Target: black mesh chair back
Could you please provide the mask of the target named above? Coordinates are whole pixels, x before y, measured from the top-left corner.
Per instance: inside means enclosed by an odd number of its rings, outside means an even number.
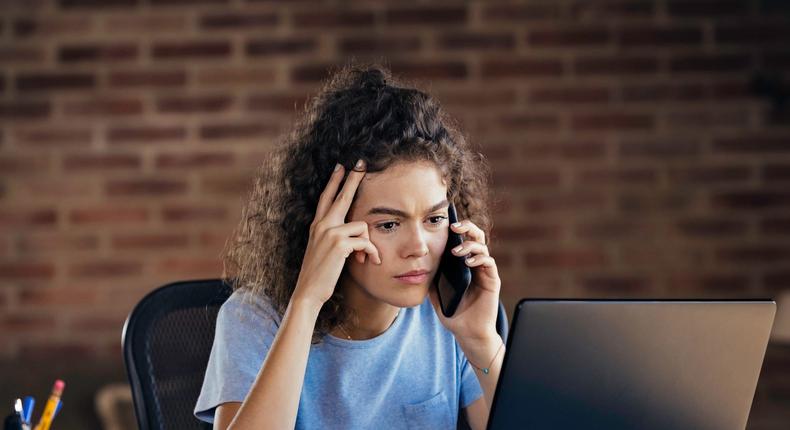
[[[201,422],[194,417],[193,412],[203,381],[214,338],[216,320],[219,309],[232,292],[231,287],[219,279],[209,279],[171,283],[157,289],[145,296],[129,315],[124,326],[122,339],[124,360],[131,387],[135,412],[140,430],[189,429],[212,429],[211,425]],[[507,343],[508,321],[504,306],[500,301],[496,324],[498,333]],[[463,413],[459,411],[458,430],[470,429]]]
[[[220,307],[231,294],[231,287],[218,279],[170,283],[148,294],[132,311],[126,321],[123,332],[123,351],[125,364],[132,391],[135,412],[140,430],[179,429],[210,429],[211,426],[196,419],[193,412],[202,384],[214,338],[216,318]]]

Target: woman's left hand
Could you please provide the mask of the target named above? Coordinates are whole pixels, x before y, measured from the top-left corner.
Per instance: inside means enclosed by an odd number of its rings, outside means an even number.
[[[489,254],[489,250],[485,243],[485,234],[481,229],[469,220],[465,220],[450,226],[451,230],[464,236],[464,240],[459,251],[453,250],[453,254],[457,256],[470,256],[465,260],[472,272],[472,280],[454,315],[446,319],[441,310],[435,286],[431,286],[429,293],[433,306],[443,325],[452,332],[460,344],[481,342],[491,340],[493,336],[498,336],[496,330],[496,320],[498,311],[501,282],[499,276],[495,260]]]

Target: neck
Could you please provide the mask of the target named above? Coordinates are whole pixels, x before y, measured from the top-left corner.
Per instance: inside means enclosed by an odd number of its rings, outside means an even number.
[[[399,312],[400,308],[381,301],[370,295],[360,286],[346,278],[339,286],[344,294],[345,300],[345,305],[352,309],[356,316],[331,332],[334,336],[346,339],[349,335],[354,340],[364,340],[376,337],[385,332],[394,322]]]

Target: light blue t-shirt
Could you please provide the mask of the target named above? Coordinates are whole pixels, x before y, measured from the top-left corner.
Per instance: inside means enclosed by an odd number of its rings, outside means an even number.
[[[369,340],[346,340],[327,335],[320,344],[311,345],[296,420],[296,429],[456,429],[459,407],[465,408],[483,395],[478,379],[452,334],[442,326],[427,296],[421,305],[402,309],[392,325],[381,335]],[[215,407],[226,402],[242,402],[251,388],[277,332],[281,320],[266,297],[257,297],[250,300],[249,295],[237,290],[222,306],[218,315],[215,338],[201,391],[194,411],[196,418],[213,423]]]

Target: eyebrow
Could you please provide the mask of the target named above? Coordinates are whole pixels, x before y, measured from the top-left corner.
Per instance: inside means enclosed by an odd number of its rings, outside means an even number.
[[[383,214],[396,216],[406,218],[408,217],[408,214],[400,210],[392,208],[384,207],[373,207],[366,215],[379,214]],[[427,209],[429,210],[425,213],[430,213],[449,206],[449,201],[446,199]]]

